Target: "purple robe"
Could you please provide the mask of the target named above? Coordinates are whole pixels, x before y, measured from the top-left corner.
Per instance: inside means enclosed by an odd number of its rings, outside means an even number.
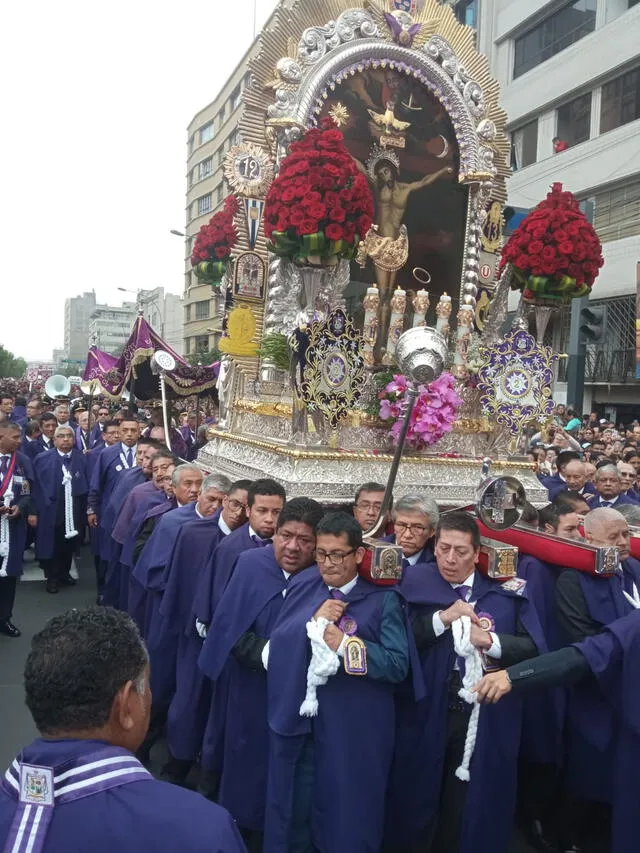
[[[127,470],[121,459],[121,454],[125,453],[122,443],[118,442],[117,444],[107,448],[100,454],[98,462],[94,470],[90,485],[89,500],[89,509],[94,512],[102,523],[101,514],[105,511],[117,482],[123,473],[135,467],[135,455],[131,468]]]
[[[260,546],[253,541],[249,532],[249,525],[246,523],[230,534],[212,554],[200,577],[194,605],[194,611],[197,618],[206,625],[210,624],[216,605],[222,594],[233,572],[238,557],[243,551]]]
[[[196,435],[190,429],[187,424],[179,429],[179,431],[185,443],[187,449],[186,454],[186,459],[189,461],[193,461],[197,455],[197,450]]]
[[[455,652],[449,635],[422,653],[422,667],[426,693],[424,699],[417,703],[405,694],[398,694],[397,709],[396,748],[388,793],[387,835],[397,844],[411,844],[434,820],[439,806],[445,757],[448,708],[448,680],[454,668]],[[505,851],[512,833],[517,783],[517,764],[523,702],[518,698],[510,696],[497,705],[485,706],[480,712],[476,744],[470,767],[470,776],[457,853],[470,853],[478,850],[478,839],[482,839],[483,851]],[[470,601],[476,602],[475,611],[489,613],[494,618],[497,634],[516,634],[518,616],[539,650],[544,650],[544,642],[536,613],[525,597],[505,590],[498,582],[489,580],[476,572]],[[450,584],[442,578],[435,564],[406,568],[398,590],[410,605],[410,612],[418,608],[433,611],[447,608],[459,599]]]
[[[17,451],[12,478],[11,488],[13,493],[12,507],[19,506],[20,514],[17,518],[9,519],[9,552],[7,557],[0,557],[0,570],[9,577],[18,577],[22,574],[23,558],[27,540],[27,516],[30,512],[35,476],[32,462],[29,457]],[[4,504],[1,498],[0,504]]]
[[[99,519],[101,531],[101,558],[109,565],[114,559],[114,555],[120,551],[112,537],[113,528],[125,501],[132,489],[146,480],[145,476],[140,466],[129,469],[124,470],[119,473],[118,481],[114,482],[108,498],[102,503],[102,513]],[[105,451],[100,455],[100,459],[104,455]]]
[[[36,554],[38,559],[51,559],[53,555],[56,520],[59,516],[60,504],[64,505],[64,492],[62,484],[62,458],[56,449],[48,453],[38,454],[34,461],[35,484],[34,497],[38,515],[38,525],[36,531]],[[86,476],[86,463],[84,455],[74,447],[71,452],[70,469],[72,480],[73,512],[75,528],[80,533],[86,523],[86,497],[88,490],[88,482]],[[80,535],[75,540],[79,545]]]
[[[175,758],[194,761],[200,753],[212,697],[211,681],[203,675],[198,666],[198,660],[203,643],[195,628],[195,617],[193,613],[194,596],[200,574],[209,557],[225,536],[218,523],[220,516],[219,512],[212,517],[185,524],[180,534],[167,569],[167,582],[160,609],[165,630],[173,633],[176,646],[176,683],[175,692],[170,704],[167,719],[167,740],[170,753]]]
[[[166,569],[171,559],[176,542],[184,524],[197,519],[195,502],[163,514],[143,550],[133,570],[133,577],[147,591],[147,598],[144,635],[150,655],[151,685],[155,706],[167,708],[175,691],[176,644],[173,635],[163,632],[163,621],[159,611],[166,583]]]
[[[310,826],[313,845],[322,853],[341,851],[364,853],[380,850],[384,823],[384,801],[393,752],[395,724],[394,686],[407,678],[409,655],[404,617],[396,591],[374,586],[360,577],[346,597],[349,615],[357,622],[357,634],[367,645],[367,676],[348,675],[342,667],[318,690],[319,714],[312,718],[300,716],[299,709],[305,697],[310,648],[305,625],[330,594],[316,566],[297,575],[289,585],[280,617],[271,634],[268,667],[268,716],[270,744],[265,822],[264,853],[287,853],[293,824]],[[301,802],[300,774],[314,783],[307,802]]]
[[[127,611],[136,623],[143,637],[147,629],[148,593],[144,586],[134,577],[132,571],[129,571],[129,587],[127,595]],[[141,509],[138,529],[134,536],[133,546],[135,550],[135,540],[147,522],[155,518],[154,524],[158,523],[160,517],[176,508],[174,500],[167,500],[158,504],[154,504],[149,508]],[[135,564],[135,556],[132,556],[132,563]]]
[[[616,734],[617,723],[607,698],[595,683],[587,681],[576,685],[569,693],[569,712],[568,733],[569,737],[568,760],[570,783],[578,796],[605,802],[613,802],[613,746]],[[579,572],[580,585],[590,617],[604,627],[634,610],[623,594],[624,578],[621,574],[605,577]],[[630,558],[622,563],[624,575],[631,577],[640,593],[640,562]]]
[[[229,667],[227,706],[224,727],[224,745],[222,771],[218,801],[227,808],[242,829],[263,830],[268,763],[267,674],[247,667],[233,658],[233,648],[244,633],[249,631],[268,641],[284,602],[283,592],[287,585],[283,571],[276,561],[273,546],[268,546],[243,553],[238,559],[234,573],[221,599],[208,632],[199,660],[200,669],[215,683],[225,666]]]
[[[19,452],[25,455],[32,461],[38,453],[44,452],[45,449],[41,442],[37,439],[31,440],[24,436],[19,449]]]
[[[554,500],[555,497],[568,489],[566,481],[557,473],[551,477],[547,477],[543,479],[543,484],[548,490],[549,494],[548,496],[550,501]],[[597,494],[594,484],[587,482],[581,492],[586,496],[590,495],[594,496]],[[593,499],[587,498],[588,501]]]
[[[523,698],[523,717],[520,753],[522,758],[534,763],[551,764],[561,767],[565,757],[565,743],[564,732],[567,703],[567,691],[559,687],[530,693]],[[558,568],[529,555],[519,557],[517,575],[527,581],[527,596],[538,616],[547,647],[551,652],[563,646],[556,614],[555,591]]]
[[[143,850],[158,853],[173,853],[178,850],[193,853],[247,853],[234,822],[225,810],[193,792],[156,780],[149,775],[135,774],[123,784],[55,805],[42,851],[48,853],[66,850],[91,851],[95,853],[139,853]],[[132,758],[126,750],[110,747],[101,740],[37,740],[20,752],[21,763],[53,768],[57,776],[70,766],[89,763],[93,756],[116,755]],[[18,805],[16,793],[4,777],[0,785],[0,848],[4,848]]]
[[[636,853],[638,846],[637,818],[640,808],[640,613],[634,612],[613,622],[599,635],[587,638],[576,646],[585,657],[616,718],[615,738],[612,747],[615,751],[612,842],[612,853]]]

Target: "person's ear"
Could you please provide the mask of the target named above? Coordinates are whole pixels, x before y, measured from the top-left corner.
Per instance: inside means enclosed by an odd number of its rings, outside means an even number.
[[[360,546],[355,552],[355,556],[357,565],[361,564],[365,554],[366,549],[362,546]]]
[[[133,709],[134,701],[138,698],[132,681],[127,681],[120,689],[116,695],[114,702],[115,721],[123,731],[129,732],[134,728],[135,724]]]
[[[556,532],[553,527],[549,523],[545,523],[544,532],[548,534],[554,535],[557,533]]]

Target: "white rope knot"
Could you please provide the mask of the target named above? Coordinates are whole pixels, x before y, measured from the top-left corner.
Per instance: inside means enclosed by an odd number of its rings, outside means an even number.
[[[472,692],[472,688],[480,681],[483,676],[482,658],[480,653],[471,642],[470,636],[471,630],[471,619],[467,616],[462,616],[451,624],[456,655],[464,659],[465,669],[461,688],[458,695],[466,702],[473,705],[468,726],[462,762],[455,772],[456,777],[462,781],[470,781],[469,769],[475,746],[477,734],[480,706],[477,701],[477,694]]]
[[[8,558],[10,550],[10,519],[6,513],[0,517],[0,559]],[[3,504],[6,509],[10,508],[14,495],[12,489],[12,482],[9,483],[3,499]],[[6,561],[0,570],[0,577],[7,577],[6,566]]]
[[[336,674],[339,668],[340,662],[339,656],[327,645],[324,639],[325,628],[331,623],[326,619],[321,617],[316,620],[312,619],[306,624],[307,634],[311,644],[312,654],[307,673],[307,688],[305,698],[300,708],[299,715],[309,717],[317,716],[318,710],[317,688],[327,683],[329,677]]]
[[[72,476],[70,470],[63,466],[63,478],[62,482],[64,487],[64,504],[65,526],[65,538],[70,539],[79,535],[74,526],[73,509],[72,482]]]

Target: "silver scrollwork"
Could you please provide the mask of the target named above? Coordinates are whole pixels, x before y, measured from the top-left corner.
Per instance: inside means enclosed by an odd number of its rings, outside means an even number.
[[[288,336],[295,327],[302,288],[302,277],[298,269],[287,260],[272,256],[269,266],[269,284],[268,297],[264,320],[264,334],[281,332]]]
[[[346,11],[335,21],[330,21],[325,26],[311,27],[304,31],[299,43],[299,55],[301,62],[305,65],[312,65],[316,63],[332,50],[344,43],[352,41],[358,38],[370,38],[379,37],[380,33],[377,26],[369,13],[361,9],[351,9]]]

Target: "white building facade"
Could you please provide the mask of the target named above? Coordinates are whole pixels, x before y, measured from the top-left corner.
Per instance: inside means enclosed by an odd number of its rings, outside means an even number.
[[[584,410],[600,405],[622,420],[640,413],[640,403],[635,375],[635,321],[636,267],[640,259],[640,0],[481,0],[477,5],[478,49],[489,57],[491,69],[501,84],[501,103],[508,115],[508,127],[512,136],[512,164],[514,171],[508,185],[510,206],[530,209],[542,200],[553,182],[560,182],[580,199],[593,202],[594,225],[603,243],[605,264],[594,287],[590,302],[607,304],[607,331],[604,343],[587,349]],[[566,348],[568,321],[556,326],[554,343]],[[560,401],[567,387],[558,383],[556,397]]]

